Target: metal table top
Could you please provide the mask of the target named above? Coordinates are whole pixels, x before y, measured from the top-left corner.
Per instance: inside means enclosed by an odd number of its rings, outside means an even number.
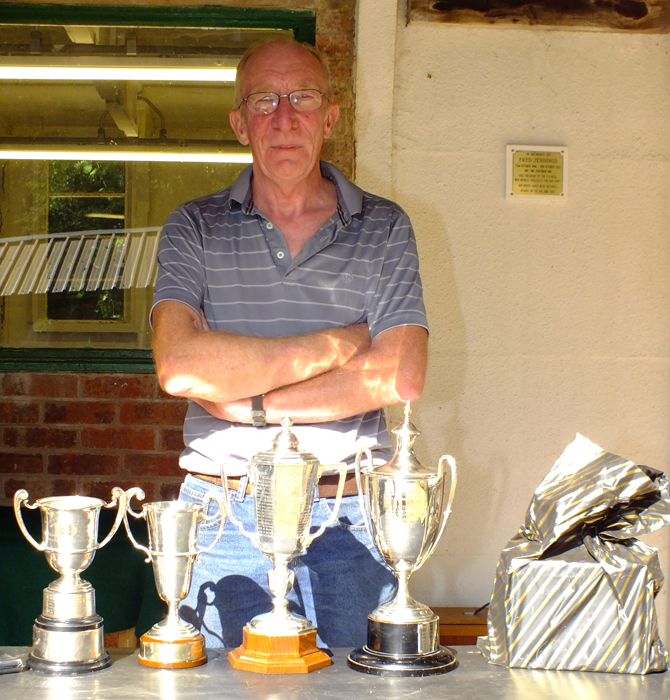
[[[670,700],[670,673],[643,676],[513,669],[488,664],[475,647],[457,647],[459,667],[450,673],[422,678],[384,678],[352,671],[346,664],[347,649],[333,650],[333,666],[307,674],[283,675],[265,675],[235,670],[230,666],[224,650],[208,650],[209,661],[206,665],[184,670],[161,670],[144,667],[138,663],[135,650],[108,649],[114,663],[107,669],[76,676],[52,676],[30,670],[19,673],[0,675],[0,699],[5,700],[25,700],[30,697],[45,700],[133,699],[190,700],[257,700],[264,697],[273,700],[359,700],[363,698],[386,700],[417,698],[424,700],[521,700],[585,698],[589,700]],[[26,657],[30,650],[26,648],[3,648],[7,652]]]

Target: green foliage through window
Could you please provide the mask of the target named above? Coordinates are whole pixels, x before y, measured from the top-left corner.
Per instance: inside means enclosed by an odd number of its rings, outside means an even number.
[[[48,233],[56,233],[105,229],[123,229],[125,225],[125,166],[124,162],[64,161],[51,161],[49,169]],[[51,293],[47,297],[47,318],[54,320],[124,320],[124,289]]]

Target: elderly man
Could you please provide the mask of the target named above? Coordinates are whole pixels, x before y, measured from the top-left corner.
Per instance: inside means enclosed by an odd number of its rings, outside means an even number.
[[[253,162],[230,188],[182,205],[169,217],[162,234],[152,316],[155,361],[160,384],[168,393],[189,398],[180,466],[188,472],[179,497],[196,502],[220,480],[220,464],[225,463],[233,511],[249,531],[255,530],[253,500],[247,485],[246,465],[255,452],[268,450],[283,418],[290,415],[301,451],[311,451],[322,463],[353,462],[360,447],[369,447],[379,464],[393,455],[382,407],[421,396],[426,362],[427,330],[414,236],[407,215],[394,203],[361,191],[332,166],[319,160],[323,140],[332,133],[339,115],[325,63],[316,50],[292,41],[271,41],[246,52],[237,70],[236,105],[229,119],[240,142],[251,147]],[[363,526],[354,479],[349,475],[337,525],[328,529],[298,562],[290,606],[317,626],[320,642],[333,647],[354,646],[365,642],[367,614],[392,593],[392,576],[379,560]],[[228,522],[217,548],[195,567],[190,593],[181,608],[182,615],[204,631],[208,646],[236,646],[241,642],[243,625],[272,606],[266,577],[271,563]],[[329,517],[336,479],[326,475],[320,481],[312,519],[315,526]],[[204,547],[216,531],[216,523],[200,529]]]

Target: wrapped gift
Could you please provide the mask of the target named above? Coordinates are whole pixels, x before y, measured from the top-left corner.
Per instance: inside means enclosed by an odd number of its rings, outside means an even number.
[[[523,527],[504,549],[498,563],[487,623],[488,636],[478,638],[478,648],[492,663],[521,668],[592,671],[642,674],[667,670],[668,654],[659,637],[654,602],[663,580],[656,549],[635,539],[670,523],[670,487],[664,474],[606,452],[578,433],[534,493]]]

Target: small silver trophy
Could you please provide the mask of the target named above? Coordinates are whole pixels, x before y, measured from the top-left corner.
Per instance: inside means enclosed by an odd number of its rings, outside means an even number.
[[[289,611],[287,597],[293,586],[294,573],[290,566],[292,560],[303,554],[314,539],[320,536],[337,517],[346,478],[346,464],[328,465],[329,469],[337,469],[340,473],[336,498],[331,515],[315,533],[309,534],[313,505],[319,477],[324,468],[313,454],[298,451],[297,437],[289,430],[293,422],[286,416],[269,452],[258,452],[250,462],[249,474],[255,505],[256,533],[248,533],[228,509],[230,520],[273,562],[274,568],[268,575],[269,586],[273,596],[273,610],[257,616],[244,627],[242,645],[228,654],[234,668],[262,673],[305,673],[330,665],[330,656],[316,646],[316,630],[306,618]],[[223,467],[224,483],[227,476]]]
[[[225,502],[220,493],[212,491],[206,492],[202,503],[179,501],[162,501],[143,504],[140,514],[131,509],[130,501],[134,496],[143,501],[145,494],[138,486],[126,491],[126,512],[124,521],[128,537],[136,548],[146,553],[146,561],[152,563],[157,591],[162,600],[168,603],[168,616],[140,637],[139,663],[150,667],[175,669],[198,666],[207,662],[204,636],[192,625],[181,619],[178,612],[178,604],[187,595],[190,588],[193,565],[200,553],[210,551],[217,543],[222,533],[225,522]],[[197,525],[220,516],[220,524],[215,538],[208,547],[197,550]],[[147,523],[149,547],[145,547],[136,541],[129,526],[127,512],[136,518],[144,518]],[[219,508],[211,517],[206,515],[211,500],[217,501]]]
[[[61,576],[43,591],[43,610],[33,626],[33,647],[27,661],[28,668],[55,674],[75,674],[98,670],[110,666],[111,660],[104,648],[103,620],[96,612],[94,590],[90,583],[81,579],[79,574],[90,565],[98,549],[106,545],[117,531],[125,510],[125,492],[116,486],[112,491],[113,500],[108,504],[97,498],[78,496],[64,496],[39,499],[32,505],[28,504],[28,492],[22,489],[14,494],[14,508],[19,527],[24,535],[35,548],[46,553],[48,563]],[[31,509],[39,508],[42,522],[42,543],[36,542],[25,527],[20,508],[22,504]],[[104,540],[98,544],[98,530],[99,512],[102,507],[111,508],[116,505],[118,510],[112,529]]]
[[[369,449],[359,451],[356,461],[356,475],[360,502],[367,530],[385,563],[397,577],[396,596],[389,602],[380,606],[368,616],[368,644],[349,653],[348,666],[364,673],[387,676],[421,676],[452,671],[458,664],[453,652],[439,645],[439,619],[430,608],[414,600],[408,592],[409,576],[429,558],[441,536],[450,513],[456,485],[456,467],[454,459],[448,454],[441,457],[436,471],[423,467],[413,452],[413,444],[419,432],[409,419],[410,403],[406,402],[404,422],[392,431],[397,437],[396,453],[389,463],[374,468]],[[444,507],[445,483],[444,462],[449,464],[451,475],[449,496]],[[363,454],[367,455],[368,465],[362,468],[360,462]]]

